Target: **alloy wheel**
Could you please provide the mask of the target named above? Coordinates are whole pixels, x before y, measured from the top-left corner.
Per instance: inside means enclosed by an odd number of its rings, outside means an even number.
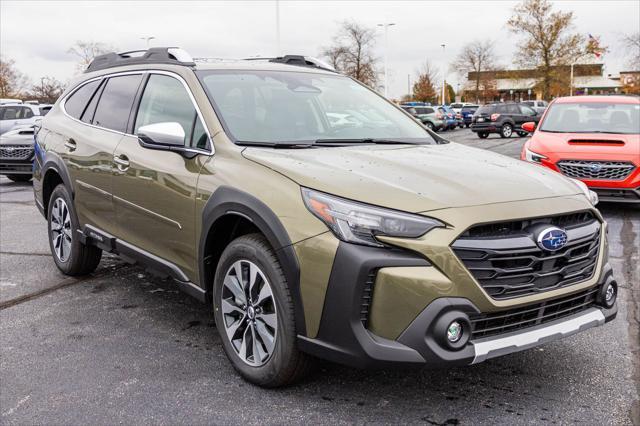
[[[56,257],[62,262],[66,262],[71,254],[72,230],[70,212],[66,202],[61,198],[57,198],[54,203],[51,213],[50,226],[50,236],[52,244]]]
[[[221,294],[221,304],[222,316],[226,334],[237,355],[247,364],[256,367],[264,365],[270,358],[274,352],[277,333],[277,318],[276,305],[271,287],[264,274],[256,264],[247,260],[238,260],[230,267],[224,278]]]
[[[506,123],[503,127],[502,131],[502,135],[507,138],[512,136],[513,131],[511,126],[507,124]]]

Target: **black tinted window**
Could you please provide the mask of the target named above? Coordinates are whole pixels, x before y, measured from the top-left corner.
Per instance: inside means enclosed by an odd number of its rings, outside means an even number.
[[[525,105],[521,105],[520,108],[522,112],[522,114],[529,116],[533,116],[537,114],[536,113],[531,107]]]
[[[476,114],[490,114],[494,113],[495,109],[495,106],[491,105],[482,105],[476,112]]]
[[[64,108],[69,115],[75,118],[79,119],[100,82],[101,81],[97,80],[86,84],[74,92],[66,101],[64,105]]]
[[[134,100],[135,95],[142,77],[142,75],[127,75],[125,76],[113,77],[108,80],[98,103],[94,117],[93,124],[102,127],[121,132],[125,132],[129,116]]]
[[[81,117],[81,121],[88,123],[92,123],[97,104],[101,94],[101,88],[105,85],[100,83],[100,86],[95,92]]]
[[[509,104],[507,106],[506,104],[508,114],[520,114],[520,110],[517,104]]]
[[[41,107],[39,108],[41,117],[42,116],[45,116],[51,109],[52,107],[50,106],[46,106],[48,107]]]

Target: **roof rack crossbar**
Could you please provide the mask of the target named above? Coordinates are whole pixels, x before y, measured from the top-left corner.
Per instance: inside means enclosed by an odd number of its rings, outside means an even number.
[[[147,64],[169,64],[193,67],[195,63],[189,54],[185,51],[176,47],[158,47],[145,50],[134,50],[120,53],[112,52],[97,56],[93,60],[86,69],[84,73],[126,65]],[[135,53],[144,53],[141,55],[131,56]]]

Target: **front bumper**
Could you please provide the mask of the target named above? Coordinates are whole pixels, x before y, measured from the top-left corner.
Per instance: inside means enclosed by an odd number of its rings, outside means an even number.
[[[11,161],[0,159],[0,175],[19,175],[17,174],[26,175],[31,175],[33,172],[33,157],[27,160]]]
[[[339,243],[326,294],[319,331],[315,338],[298,336],[299,347],[304,351],[331,361],[362,368],[377,368],[411,366],[449,366],[474,364],[492,358],[523,350],[568,336],[602,324],[615,318],[617,311],[616,305],[608,309],[595,302],[577,312],[549,321],[513,331],[487,337],[471,338],[460,348],[451,348],[445,340],[446,327],[452,318],[463,318],[469,325],[469,319],[481,313],[480,309],[468,299],[461,297],[439,297],[426,306],[395,339],[385,338],[372,332],[368,319],[375,272],[385,268],[404,268],[435,269],[422,257],[403,250],[383,250],[343,243]],[[591,293],[600,294],[604,286],[613,280],[612,269],[606,264],[601,268],[600,277],[590,289]],[[436,283],[445,295],[448,290],[440,283]],[[525,309],[534,304],[518,307]]]

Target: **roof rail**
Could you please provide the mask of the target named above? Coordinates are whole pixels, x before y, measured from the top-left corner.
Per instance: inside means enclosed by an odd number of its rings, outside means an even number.
[[[119,66],[142,64],[170,64],[188,66],[195,66],[193,59],[187,52],[182,49],[175,47],[157,47],[146,50],[137,50],[119,53],[112,52],[97,56],[93,60],[84,72],[86,73]]]
[[[246,58],[245,60],[255,61],[256,60],[265,60],[269,62],[276,63],[280,63],[290,65],[298,66],[311,67],[320,69],[332,72],[338,72],[332,66],[325,62],[316,58],[300,55],[285,55],[280,57],[266,58],[259,57],[253,58]]]

